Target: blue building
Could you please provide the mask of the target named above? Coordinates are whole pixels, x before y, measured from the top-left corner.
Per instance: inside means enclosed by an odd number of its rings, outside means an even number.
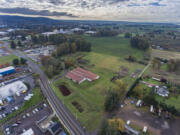
[[[9,66],[11,67],[8,67],[0,69],[0,75],[4,76],[10,74],[15,73],[15,68],[13,66]]]

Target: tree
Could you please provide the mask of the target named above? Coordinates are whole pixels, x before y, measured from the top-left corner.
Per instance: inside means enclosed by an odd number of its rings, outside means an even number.
[[[116,129],[120,131],[120,132],[124,132],[125,130],[125,123],[122,119],[118,118],[119,119],[116,118],[114,119],[110,119],[109,121],[109,125],[116,127]]]
[[[134,47],[142,50],[146,50],[150,47],[150,43],[149,40],[146,39],[142,37],[138,36],[134,37],[132,37],[130,42],[132,47]]]
[[[17,59],[13,59],[13,65],[17,66],[18,64],[19,66],[19,59],[15,58]]]
[[[99,135],[106,135],[107,131],[109,125],[107,119],[104,119],[101,126],[99,133]]]
[[[139,85],[138,85],[134,88],[133,92],[133,95],[137,98],[142,99],[143,97],[143,88]]]
[[[173,95],[177,98],[179,94],[179,92],[178,88],[174,86],[175,87],[171,87],[170,91],[171,91]]]
[[[159,70],[161,66],[161,65],[160,61],[155,58],[153,58],[152,62],[152,66],[154,70],[155,69]]]
[[[10,45],[12,49],[16,49],[16,45],[14,41],[13,42],[12,40]]]
[[[18,41],[18,46],[21,47],[22,45],[21,41],[19,39]]]
[[[74,60],[72,58],[68,58],[65,62],[65,68],[69,68],[73,66],[74,64]]]
[[[77,49],[76,44],[77,43],[72,43],[71,47],[72,49],[72,53],[75,53]]]
[[[119,103],[119,97],[117,92],[111,90],[109,91],[108,91],[105,101],[104,105],[105,109],[105,111],[110,112],[117,108],[117,107]]]
[[[126,32],[124,36],[126,38],[131,38],[132,36],[132,34],[128,32]]]
[[[147,104],[154,105],[154,106],[158,106],[158,103],[155,99],[155,94],[153,89],[155,88],[153,88],[150,93],[143,97],[143,101]]]
[[[107,119],[103,120],[100,130],[98,134],[99,135],[121,135],[121,132],[119,132],[116,126],[117,125],[110,125]]]
[[[26,65],[27,60],[21,57],[20,59],[20,63],[24,65],[25,63]]]
[[[119,98],[122,98],[120,99],[124,98],[125,94],[126,94],[126,90],[127,86],[122,80],[118,79],[117,79],[115,83],[116,83],[116,84],[113,89],[115,91],[118,93]]]
[[[51,65],[47,67],[46,71],[45,71],[48,77],[51,78],[53,77],[53,66]]]

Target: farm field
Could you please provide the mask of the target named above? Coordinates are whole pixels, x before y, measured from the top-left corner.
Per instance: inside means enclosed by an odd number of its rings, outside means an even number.
[[[170,51],[166,51],[162,50],[152,49],[152,55],[153,57],[157,57],[169,60],[170,59],[180,59],[180,53],[178,52]]]
[[[14,58],[18,58],[14,55],[10,55],[8,56],[1,56],[0,59],[0,64],[4,64],[8,62],[9,63],[11,63]]]
[[[89,37],[85,37],[85,39],[92,43],[92,51],[88,53],[78,53],[71,55],[65,56],[75,59],[80,56],[83,56],[83,60],[88,61],[86,64],[79,64],[84,68],[90,70],[101,77],[97,80],[90,82],[86,81],[79,85],[68,79],[64,77],[52,83],[52,87],[57,96],[61,99],[68,108],[81,123],[85,127],[87,131],[91,132],[95,130],[99,125],[105,114],[103,106],[105,98],[106,93],[110,88],[114,86],[114,84],[111,80],[113,76],[115,76],[122,66],[127,67],[128,71],[127,75],[122,79],[127,85],[129,87],[135,79],[129,76],[138,69],[143,70],[144,66],[137,63],[131,63],[125,60],[124,58],[130,55],[136,56],[138,60],[142,59],[144,55],[144,52],[130,47],[129,39],[127,39],[116,37],[105,38]],[[61,85],[65,85],[71,93],[67,96],[63,96],[63,95],[59,88]],[[76,102],[79,104],[75,106],[71,103]],[[80,66],[77,63],[76,66]],[[82,112],[78,111],[81,110]]]

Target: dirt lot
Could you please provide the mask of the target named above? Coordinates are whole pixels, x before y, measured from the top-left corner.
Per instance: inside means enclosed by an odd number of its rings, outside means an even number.
[[[175,119],[171,120],[167,120],[163,118],[158,118],[158,117],[151,114],[152,113],[142,111],[142,109],[139,109],[131,105],[126,105],[125,107],[121,109],[118,113],[118,117],[122,118],[125,122],[128,120],[130,120],[133,125],[136,125],[143,128],[145,126],[147,126],[149,131],[152,132],[153,135],[180,135],[180,127],[179,129],[180,122],[180,118]]]
[[[63,96],[67,96],[71,94],[70,90],[64,85],[60,85],[59,88],[59,89],[63,95]]]
[[[162,50],[152,49],[152,55],[153,57],[157,57],[169,60],[170,59],[180,59],[180,52],[166,51]]]

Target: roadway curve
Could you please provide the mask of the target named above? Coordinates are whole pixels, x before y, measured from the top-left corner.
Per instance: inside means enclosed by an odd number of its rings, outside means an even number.
[[[71,135],[88,135],[88,134],[85,130],[75,118],[64,105],[58,98],[55,94],[51,87],[50,86],[48,79],[44,72],[40,69],[39,65],[38,65],[35,63],[24,54],[21,52],[17,50],[13,50],[8,47],[8,43],[6,42],[4,43],[5,47],[14,54],[19,57],[22,57],[26,59],[29,67],[33,70],[31,71],[38,73],[40,76],[40,85],[42,89],[43,93],[50,103],[53,108],[53,109],[56,113],[59,119]]]

